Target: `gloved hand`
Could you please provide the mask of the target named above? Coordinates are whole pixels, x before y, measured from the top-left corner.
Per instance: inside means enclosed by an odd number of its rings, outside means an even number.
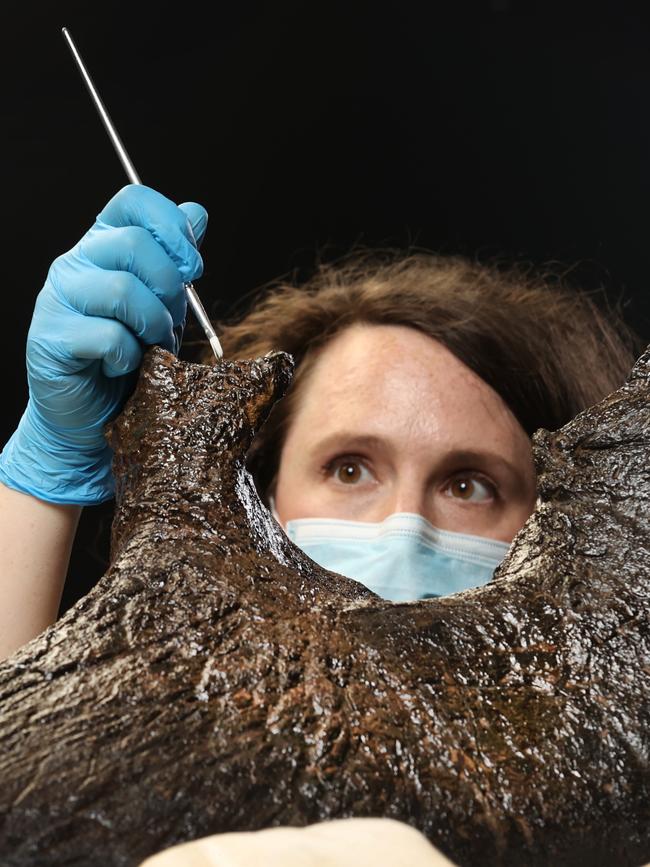
[[[0,455],[0,482],[49,502],[88,505],[111,499],[114,489],[111,469],[112,453],[104,437],[105,424],[119,413],[132,390],[145,346],[154,343],[177,353],[186,315],[186,295],[183,284],[202,275],[203,262],[197,248],[208,224],[205,208],[191,201],[178,206],[151,188],[128,184],[112,198],[98,216],[94,225],[69,252],[54,260],[38,297],[28,335],[26,355],[29,392],[29,402],[17,429]]]

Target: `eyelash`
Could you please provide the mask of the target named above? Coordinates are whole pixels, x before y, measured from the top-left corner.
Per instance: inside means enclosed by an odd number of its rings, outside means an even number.
[[[444,486],[444,490],[448,489],[454,481],[465,478],[470,478],[479,482],[485,486],[489,491],[494,501],[499,500],[499,490],[496,484],[486,476],[477,471],[458,471],[449,478]],[[370,472],[371,471],[366,460],[358,455],[339,455],[326,462],[322,467],[321,471],[326,478],[333,476],[337,469],[346,463],[357,463]]]

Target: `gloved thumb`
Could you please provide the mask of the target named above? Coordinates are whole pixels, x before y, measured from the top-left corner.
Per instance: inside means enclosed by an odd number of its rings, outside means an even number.
[[[199,248],[203,239],[207,227],[208,217],[206,209],[197,203],[193,202],[186,202],[179,205],[179,208],[184,211],[187,216],[190,227],[196,243],[197,249]]]

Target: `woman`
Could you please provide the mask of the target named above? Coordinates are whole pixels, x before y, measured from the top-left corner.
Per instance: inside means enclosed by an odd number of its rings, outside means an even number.
[[[363,581],[389,599],[409,599],[449,592],[486,582],[532,510],[536,491],[529,437],[539,428],[555,429],[620,385],[641,348],[639,340],[612,311],[601,311],[588,296],[512,269],[507,272],[455,258],[425,255],[356,257],[336,266],[324,266],[302,287],[279,284],[257,301],[247,315],[218,329],[227,357],[253,357],[277,348],[291,353],[297,365],[292,386],[254,442],[249,463],[260,492],[292,538],[321,564]],[[207,212],[195,202],[179,206],[147,187],[127,186],[111,199],[79,243],[53,263],[38,298],[27,340],[28,405],[17,429],[0,455],[0,529],[3,566],[0,581],[0,657],[7,655],[55,621],[81,507],[112,498],[111,454],[103,435],[104,423],[116,416],[133,387],[144,346],[155,343],[177,352],[186,312],[184,281],[198,279],[203,268],[198,246],[207,225]]]
[[[292,539],[323,566],[358,579],[385,598],[404,601],[457,591],[486,582],[533,508],[537,489],[529,439],[538,428],[556,429],[622,383],[634,359],[632,335],[612,313],[606,316],[586,296],[511,269],[505,272],[458,258],[420,254],[403,256],[356,255],[335,266],[324,266],[302,286],[274,285],[242,319],[220,329],[228,357],[257,357],[273,349],[284,349],[295,358],[297,369],[289,395],[277,404],[250,451],[249,465],[260,492]]]
[[[623,383],[640,344],[612,311],[602,312],[587,296],[523,274],[425,254],[405,257],[354,258],[340,266],[324,267],[303,287],[277,286],[240,321],[222,326],[220,335],[227,357],[257,356],[275,348],[291,352],[297,364],[293,384],[254,442],[249,463],[260,492],[294,541],[323,565],[362,581],[385,597],[400,600],[450,593],[486,582],[535,505],[535,475],[529,437],[540,427],[555,429]],[[30,400],[18,428],[0,455],[0,532],[3,563],[0,591],[0,654],[6,656],[55,620],[80,509],[112,497],[111,455],[103,436],[104,424],[118,414],[132,388],[145,345],[157,343],[177,352],[186,310],[183,282],[199,278],[203,266],[197,249],[207,223],[205,210],[192,202],[178,206],[150,188],[129,185],[112,198],[79,243],[53,264],[37,301],[26,347]]]

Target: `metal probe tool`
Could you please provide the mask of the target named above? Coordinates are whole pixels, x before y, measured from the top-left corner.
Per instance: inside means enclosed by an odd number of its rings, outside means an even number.
[[[67,42],[78,68],[121,162],[130,181],[134,184],[142,185],[142,183],[116,130],[67,28],[63,26],[62,33]],[[203,329],[217,359],[221,359],[223,355],[222,347],[206,312],[191,282],[184,283],[188,303]]]

